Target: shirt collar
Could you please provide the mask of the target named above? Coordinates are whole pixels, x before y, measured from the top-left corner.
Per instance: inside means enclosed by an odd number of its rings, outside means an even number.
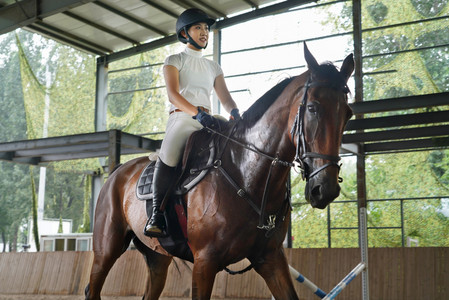
[[[194,57],[201,58],[203,55],[202,51],[196,51],[187,47],[186,47],[184,51],[187,54]]]

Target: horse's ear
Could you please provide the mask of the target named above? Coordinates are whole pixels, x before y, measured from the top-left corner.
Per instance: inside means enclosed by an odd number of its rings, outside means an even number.
[[[306,42],[304,42],[304,51],[305,59],[307,63],[309,69],[312,70],[312,71],[317,69],[319,65],[318,64],[316,60],[309,50],[306,44]]]
[[[346,57],[340,69],[340,72],[344,78],[346,83],[349,78],[354,70],[354,62],[353,55],[352,53]]]

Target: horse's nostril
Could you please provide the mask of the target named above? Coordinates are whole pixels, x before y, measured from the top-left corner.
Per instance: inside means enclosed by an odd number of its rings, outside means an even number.
[[[311,192],[312,197],[316,197],[320,195],[320,185],[318,185],[314,187]]]

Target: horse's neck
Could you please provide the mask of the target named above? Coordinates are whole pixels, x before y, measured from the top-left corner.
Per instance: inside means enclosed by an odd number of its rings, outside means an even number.
[[[293,105],[298,88],[302,87],[306,81],[309,75],[308,72],[302,74],[293,78],[263,115],[251,128],[248,132],[247,138],[247,142],[254,145],[259,149],[263,149],[266,153],[277,154],[281,155],[279,158],[284,160],[289,159],[293,148],[289,136],[292,124],[289,124],[290,113]]]
[[[234,157],[240,167],[243,184],[246,189],[251,193],[257,193],[261,195],[254,195],[262,198],[263,187],[266,183],[269,170],[272,168],[272,178],[270,181],[270,193],[281,193],[285,187],[285,181],[290,168],[278,165],[271,167],[273,160],[267,157],[275,158],[276,157],[284,161],[291,161],[294,156],[294,148],[288,138],[289,131],[288,126],[289,108],[290,106],[286,98],[278,103],[274,103],[261,118],[258,122],[244,132],[243,141],[258,151],[244,151],[240,148],[234,148]],[[268,156],[263,155],[257,152],[260,152]]]
[[[290,131],[288,122],[289,118],[291,103],[289,103],[290,97],[283,97],[282,99],[278,99],[267,111],[261,118],[248,132],[246,137],[248,143],[253,145],[261,151],[273,157],[278,156],[279,159],[286,160],[292,159],[292,150],[294,150],[291,142],[288,137]]]

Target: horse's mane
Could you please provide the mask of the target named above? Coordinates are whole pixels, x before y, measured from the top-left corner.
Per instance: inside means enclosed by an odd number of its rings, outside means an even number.
[[[274,102],[282,92],[289,83],[291,82],[294,77],[285,79],[276,85],[268,91],[262,96],[247,110],[243,113],[242,117],[245,122],[249,127],[259,120],[266,111]]]
[[[291,77],[283,80],[272,88],[256,101],[242,116],[243,119],[248,127],[251,127],[254,123],[258,121],[267,110],[275,101],[285,88],[295,77]],[[335,65],[330,62],[325,62],[317,66],[319,67],[311,71],[312,81],[324,81],[329,83],[329,87],[337,89],[347,89],[346,82]]]

